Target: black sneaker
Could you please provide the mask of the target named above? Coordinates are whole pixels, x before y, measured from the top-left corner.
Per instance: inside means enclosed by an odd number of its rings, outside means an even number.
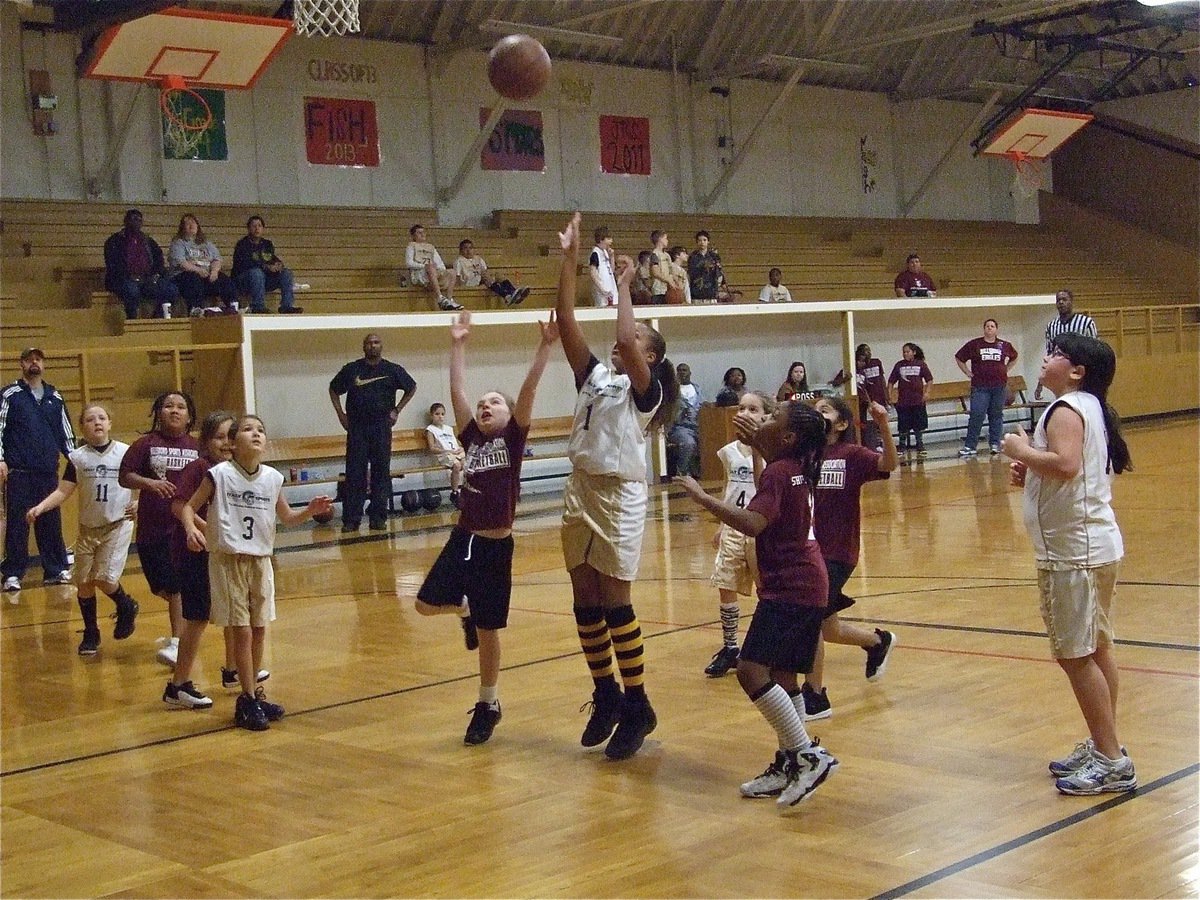
[[[361,523],[359,522],[344,522],[341,528],[341,533],[355,533],[359,530]]]
[[[480,701],[473,707],[471,720],[468,726],[463,742],[468,745],[478,745],[488,741],[502,716],[500,705],[498,701],[494,705]]]
[[[194,709],[201,709],[210,708],[213,704],[212,699],[202,693],[195,688],[190,680],[177,686],[171,682],[167,682],[162,699],[167,705]]]
[[[135,620],[140,608],[138,603],[130,598],[124,598],[116,601],[116,611],[114,615],[116,622],[113,634],[113,639],[122,640],[131,636],[135,629]]]
[[[77,652],[79,656],[93,656],[97,654],[100,644],[100,634],[98,629],[93,630],[85,629],[82,640],[78,647]]]
[[[468,651],[478,650],[479,644],[477,629],[472,617],[468,615],[464,617],[460,616],[460,622],[463,632],[465,646]]]
[[[714,654],[710,663],[704,670],[705,674],[710,677],[721,677],[727,674],[731,669],[735,669],[739,656],[739,651],[738,647],[723,646],[718,652]]]
[[[269,723],[265,713],[256,699],[245,694],[240,694],[236,702],[234,723],[238,727],[253,731],[263,731],[269,729]]]
[[[591,707],[591,713],[581,739],[582,746],[590,748],[597,746],[609,739],[617,725],[622,705],[623,695],[619,687],[614,684],[609,685],[606,681],[606,686],[597,687],[593,692],[592,699],[579,708],[581,713]]]
[[[267,720],[273,722],[283,718],[285,711],[281,705],[269,702],[266,697],[264,689],[260,686],[256,688],[254,698]]]
[[[827,689],[823,688],[818,694],[809,684],[803,683],[801,690],[805,711],[804,720],[817,720],[830,718],[832,714],[831,704],[827,696]]]
[[[880,644],[866,649],[867,658],[865,670],[867,680],[872,682],[877,680],[883,676],[891,653],[897,643],[895,636],[892,632],[875,629],[875,633],[880,637]]]
[[[369,523],[369,530],[374,531],[388,531],[388,525],[386,520],[378,519],[380,520],[371,520]]]
[[[642,699],[631,701],[627,695],[622,702],[620,718],[616,729],[606,747],[605,754],[609,759],[622,760],[632,757],[642,746],[646,736],[654,730],[657,724],[656,716],[648,700]]]

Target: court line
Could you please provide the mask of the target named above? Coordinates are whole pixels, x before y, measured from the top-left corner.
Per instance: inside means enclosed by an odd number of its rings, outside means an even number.
[[[1044,838],[1145,795],[1166,787],[1185,778],[1196,775],[1200,770],[1200,763],[1194,763],[1131,791],[1124,793],[1017,837],[999,844],[893,888],[873,896],[871,900],[890,900],[901,897],[984,863]]]
[[[1057,660],[1047,657],[1034,657],[1015,654],[996,653],[992,652],[931,647],[911,644],[904,644],[904,649],[919,651],[978,657],[1050,664],[1057,664]],[[1155,669],[1135,666],[1117,665],[1118,671],[1145,674],[1164,675],[1196,679],[1200,679],[1200,673]]]

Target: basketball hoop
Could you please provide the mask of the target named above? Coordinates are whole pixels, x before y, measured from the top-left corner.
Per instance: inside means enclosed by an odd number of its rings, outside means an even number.
[[[164,142],[169,146],[175,158],[187,158],[193,156],[202,141],[207,130],[214,120],[208,103],[200,93],[187,87],[183,76],[170,75],[163,78],[160,94],[160,107],[164,117],[163,128]],[[197,108],[203,112],[199,117],[194,117]]]
[[[297,33],[305,37],[343,35],[349,33],[358,33],[361,29],[359,19],[358,0],[294,0],[294,26]]]
[[[1013,162],[1015,172],[1012,184],[1012,193],[1026,200],[1034,198],[1045,185],[1045,160],[1035,158],[1015,149],[1002,154]]]

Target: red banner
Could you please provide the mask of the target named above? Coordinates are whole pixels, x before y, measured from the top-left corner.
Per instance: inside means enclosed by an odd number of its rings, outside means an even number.
[[[541,112],[536,110],[509,110],[504,112],[481,152],[481,168],[486,171],[530,171],[543,172],[545,168],[545,150],[543,136],[543,124]],[[487,108],[480,108],[480,126],[485,126],[492,111]]]
[[[379,166],[379,139],[374,101],[339,98],[324,98],[304,97],[304,118],[307,158],[309,163],[340,166],[375,167]]]
[[[601,171],[605,173],[632,175],[651,175],[650,123],[648,118],[636,117],[608,116],[600,116]]]

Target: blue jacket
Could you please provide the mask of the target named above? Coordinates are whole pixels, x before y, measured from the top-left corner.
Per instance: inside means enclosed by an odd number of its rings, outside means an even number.
[[[0,454],[10,470],[21,470],[57,473],[59,453],[65,455],[75,448],[75,439],[63,398],[51,384],[43,382],[44,394],[40,403],[34,396],[28,384],[21,378],[4,388],[0,398]]]

